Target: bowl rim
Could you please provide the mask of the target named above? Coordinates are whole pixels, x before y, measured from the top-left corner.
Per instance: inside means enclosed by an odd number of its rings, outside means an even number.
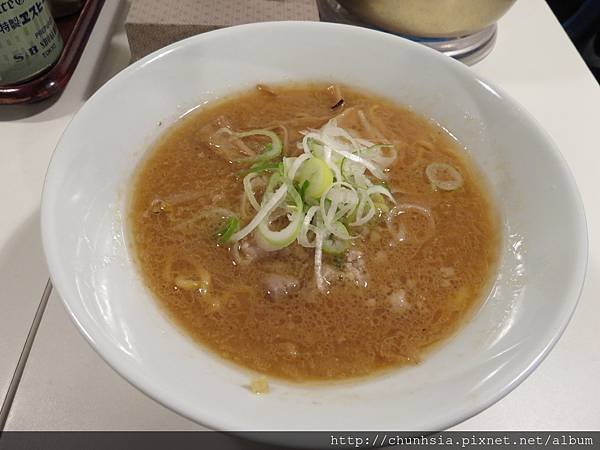
[[[229,431],[244,429],[243,424],[230,423],[222,418],[212,415],[209,409],[199,409],[193,412],[184,410],[173,397],[169,396],[169,390],[132,370],[128,362],[110,350],[111,343],[97,340],[90,334],[72,306],[73,301],[65,297],[67,281],[57,257],[53,252],[52,246],[53,236],[49,231],[53,213],[49,199],[53,194],[50,187],[56,167],[56,157],[74,120],[83,111],[108,87],[122,79],[134,76],[136,72],[159,57],[190,44],[230,34],[243,33],[247,30],[269,30],[275,27],[300,27],[309,31],[314,28],[329,29],[334,33],[338,30],[345,30],[395,42],[411,47],[417,51],[428,54],[438,64],[450,66],[462,76],[478,82],[486,89],[493,92],[521,115],[527,118],[547,144],[547,151],[560,162],[565,172],[565,182],[569,185],[577,215],[578,238],[575,244],[581,256],[571,273],[566,298],[570,300],[550,340],[536,347],[537,355],[521,368],[516,376],[507,381],[503,389],[486,395],[473,406],[457,408],[454,413],[432,424],[431,429],[445,430],[478,414],[504,397],[519,385],[539,366],[559,340],[570,321],[578,304],[584,285],[589,256],[589,245],[588,230],[583,201],[575,179],[569,165],[549,134],[531,114],[501,88],[475,73],[461,63],[432,49],[406,39],[380,31],[349,25],[325,22],[301,21],[272,21],[245,24],[214,30],[178,41],[155,51],[130,65],[118,73],[93,94],[73,117],[63,132],[52,154],[44,181],[41,204],[41,226],[42,242],[51,280],[68,314],[78,330],[99,356],[131,385],[178,414],[213,430]]]

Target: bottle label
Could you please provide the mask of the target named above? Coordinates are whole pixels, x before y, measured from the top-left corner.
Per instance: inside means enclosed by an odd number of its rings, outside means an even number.
[[[63,42],[46,0],[0,0],[0,85],[14,84],[33,77],[46,69],[56,62],[60,55],[63,47]]]

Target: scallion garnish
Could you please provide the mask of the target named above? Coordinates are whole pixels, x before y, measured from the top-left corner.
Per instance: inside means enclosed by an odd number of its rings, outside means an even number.
[[[221,242],[237,242],[254,232],[257,243],[267,250],[277,250],[285,247],[296,241],[303,247],[315,247],[315,276],[317,285],[321,290],[326,289],[322,273],[322,253],[334,254],[338,261],[358,232],[357,228],[368,224],[379,210],[387,208],[386,199],[395,204],[395,200],[385,182],[384,168],[388,167],[396,158],[396,152],[393,146],[388,144],[375,144],[367,140],[355,138],[346,130],[338,126],[336,120],[332,119],[319,130],[305,130],[301,145],[304,154],[296,157],[281,157],[282,149],[281,140],[273,131],[257,130],[233,134],[239,138],[257,135],[269,137],[271,141],[260,155],[242,160],[254,163],[244,171],[243,185],[246,198],[256,210],[256,215],[239,231],[239,219],[231,217],[217,233]],[[262,198],[257,200],[252,182],[260,177],[266,185]],[[274,223],[281,229],[272,229]]]
[[[219,228],[215,233],[215,237],[220,244],[224,244],[228,242],[234,234],[239,228],[240,220],[235,216],[228,217],[224,225]]]

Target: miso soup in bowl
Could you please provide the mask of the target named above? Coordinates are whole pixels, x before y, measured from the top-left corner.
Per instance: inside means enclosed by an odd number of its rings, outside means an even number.
[[[247,25],[211,32],[173,44],[133,64],[100,89],[73,119],[52,158],[44,190],[42,217],[44,247],[54,283],[77,327],[104,359],[133,384],[163,404],[209,428],[224,430],[439,430],[454,425],[494,403],[521,382],[547,354],[564,329],[577,302],[586,263],[587,239],[583,209],[573,178],[554,144],[527,113],[506,95],[455,61],[402,39],[374,31],[325,23],[282,22]]]

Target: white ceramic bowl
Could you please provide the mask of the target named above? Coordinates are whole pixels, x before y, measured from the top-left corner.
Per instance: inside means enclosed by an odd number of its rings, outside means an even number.
[[[426,48],[380,32],[326,23],[283,22],[254,24],[214,31],[179,42],[136,62],[105,85],[80,110],[64,134],[52,158],[45,185],[42,209],[43,242],[53,282],[75,323],[97,352],[127,380],[158,401],[209,428],[227,430],[375,430],[440,430],[451,426],[486,408],[517,386],[541,361],[560,336],[574,309],[582,286],[587,256],[587,236],[583,209],[573,178],[555,145],[528,114],[501,91],[476,76],[461,64]],[[273,83],[304,80],[338,81],[387,96],[443,124],[462,143],[487,175],[506,223],[501,264],[492,292],[475,316],[456,336],[418,365],[366,380],[319,386],[303,386],[272,380],[270,394],[256,397],[247,390],[250,374],[221,360],[192,341],[168,319],[145,288],[133,264],[125,232],[125,199],[134,169],[151,143],[187,110],[260,82]]]

